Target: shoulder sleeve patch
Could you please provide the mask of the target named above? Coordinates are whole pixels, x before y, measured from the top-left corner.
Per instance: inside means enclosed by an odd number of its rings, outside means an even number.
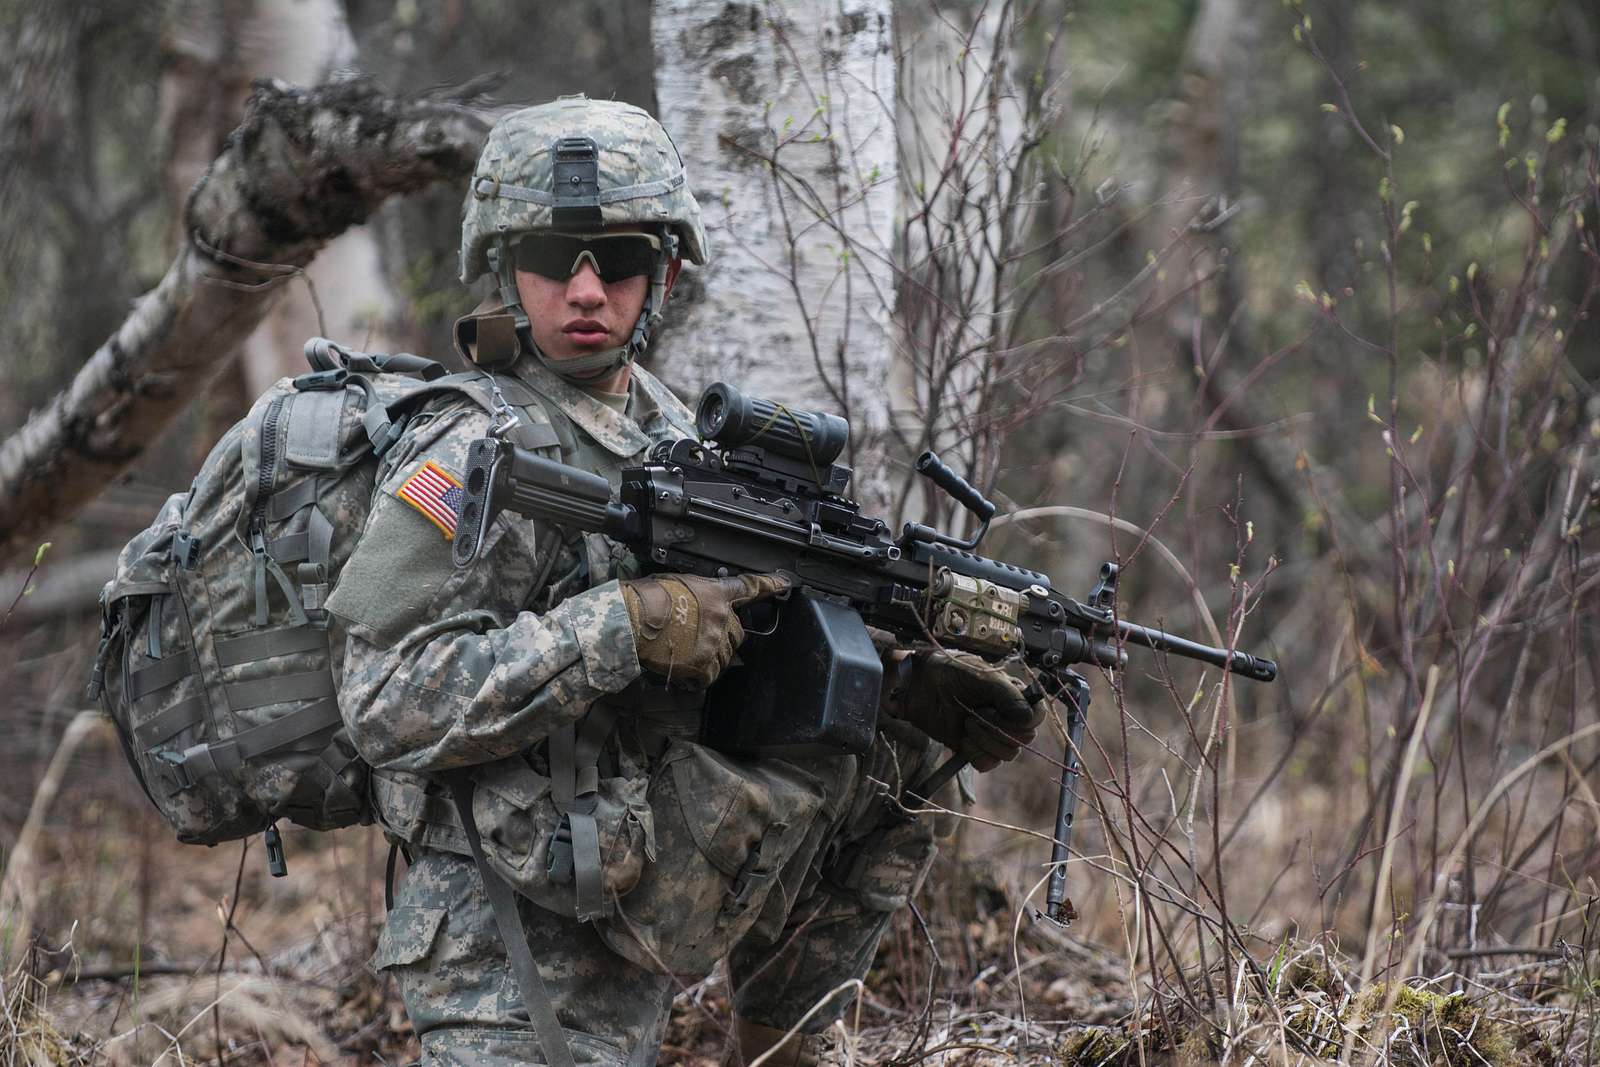
[[[447,541],[454,538],[458,513],[464,496],[461,479],[437,462],[428,459],[395,490],[395,496],[421,513],[439,529]]]

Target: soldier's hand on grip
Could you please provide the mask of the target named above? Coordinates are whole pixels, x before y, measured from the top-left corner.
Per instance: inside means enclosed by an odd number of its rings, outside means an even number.
[[[715,579],[682,574],[661,574],[620,583],[633,628],[640,665],[646,670],[672,680],[700,686],[710,685],[727,667],[744,638],[744,630],[736,613],[737,609],[785,591],[790,583],[780,575],[747,575]]]
[[[937,649],[919,650],[893,666],[890,681],[884,690],[884,711],[913,724],[966,759],[981,773],[1016,758],[1023,746],[1031,742],[1045,715],[1045,703],[1031,704],[1023,694],[1020,683],[1000,668],[971,653]]]

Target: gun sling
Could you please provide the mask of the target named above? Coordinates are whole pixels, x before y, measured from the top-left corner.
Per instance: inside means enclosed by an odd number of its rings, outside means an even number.
[[[464,772],[453,772],[448,777],[458,816],[471,850],[475,865],[489,899],[501,937],[518,984],[524,1006],[534,1027],[536,1038],[550,1067],[575,1067],[575,1063],[556,1015],[550,995],[534,960],[522,927],[514,890],[489,868],[472,811],[473,782]]]

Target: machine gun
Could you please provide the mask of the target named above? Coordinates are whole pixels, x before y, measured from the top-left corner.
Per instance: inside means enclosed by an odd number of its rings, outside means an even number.
[[[1191,658],[1261,681],[1273,681],[1278,669],[1271,659],[1203,644],[1116,617],[1117,564],[1105,563],[1086,601],[1055,591],[1048,576],[974,553],[997,508],[930,451],[918,458],[916,469],[974,515],[980,526],[964,540],[919,523],[908,523],[897,536],[846,496],[851,470],[835,462],[848,441],[849,424],[837,415],[796,410],[718,382],[703,393],[696,416],[700,439],[656,444],[643,466],[623,469],[619,492],[603,477],[537,456],[506,441],[496,430],[471,445],[452,556],[458,568],[471,565],[502,510],[610,538],[628,547],[647,570],[710,576],[782,572],[794,586],[765,629],[752,623],[738,663],[708,688],[701,740],[718,750],[747,755],[800,756],[866,752],[875,736],[882,668],[868,625],[909,641],[930,641],[998,661],[1020,656],[1033,673],[1030,700],[1049,694],[1066,705],[1068,743],[1062,769],[1047,915],[1065,924],[1075,915],[1065,895],[1065,863],[1076,801],[1077,753],[1088,705],[1088,683],[1071,665],[1122,666],[1127,644]],[[961,769],[954,757],[906,795],[927,798]]]

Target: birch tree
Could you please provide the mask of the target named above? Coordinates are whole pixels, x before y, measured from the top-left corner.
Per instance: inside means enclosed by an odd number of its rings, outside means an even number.
[[[487,126],[478,117],[448,103],[397,101],[364,82],[344,80],[306,91],[264,82],[254,92],[243,123],[185,201],[186,241],[158,286],[139,300],[126,320],[84,363],[71,385],[0,446],[0,556],[9,553],[95,495],[109,479],[140,457],[160,429],[222,368],[217,354],[231,352],[260,323],[279,287],[293,278],[328,241],[363,220],[387,198],[437,181],[461,179],[474,165]]]
[[[218,4],[209,0],[182,0],[169,16],[166,51],[169,58],[162,85],[162,129],[169,148],[168,195],[176,221],[184,198],[215,157],[224,137],[238,122],[254,81],[268,77],[297,85],[316,85],[356,62],[356,48],[341,0],[256,0]],[[399,340],[389,332],[400,303],[380,263],[378,246],[371,231],[362,224],[339,235],[305,268],[302,284],[284,287],[266,317],[240,348],[248,395],[256,395],[281,376],[304,370],[301,346],[308,337],[324,333],[358,346],[392,350]]]
[[[895,274],[893,263],[895,70],[888,0],[816,0],[708,5],[690,0],[660,0],[653,8],[659,117],[677,139],[710,232],[713,262],[688,280],[690,298],[680,301],[659,370],[688,398],[718,379],[795,406],[843,413],[851,420],[855,492],[874,510],[889,503],[883,457]]]
[[[1005,364],[1014,268],[1008,261],[1020,222],[1016,166],[1028,150],[1023,141],[1024,105],[1012,82],[1010,56],[1014,14],[1009,3],[981,2],[970,7],[954,4],[902,8],[896,30],[902,77],[896,101],[897,137],[900,162],[898,246],[902,268],[896,354],[892,374],[893,426],[902,456],[932,450],[977,484],[988,485],[997,471],[1001,438],[987,418],[996,405],[995,386]],[[896,491],[901,510],[961,527],[967,523],[940,493],[923,494],[920,480],[907,468],[900,471]]]

